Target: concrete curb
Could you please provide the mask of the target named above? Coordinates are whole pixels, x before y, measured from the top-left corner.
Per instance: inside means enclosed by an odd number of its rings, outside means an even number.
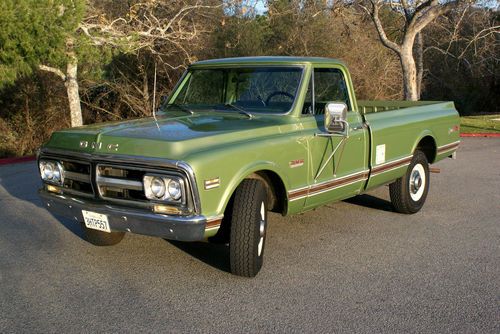
[[[36,160],[36,156],[24,156],[26,157],[8,158],[0,159],[0,165],[5,165],[18,163]]]
[[[488,137],[492,138],[496,137],[500,137],[500,133],[464,133],[460,134],[460,137]]]

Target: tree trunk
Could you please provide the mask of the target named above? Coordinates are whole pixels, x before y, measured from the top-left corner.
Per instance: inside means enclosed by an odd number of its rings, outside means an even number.
[[[401,51],[399,55],[402,68],[403,80],[403,91],[405,100],[416,101],[419,99],[417,85],[417,69],[414,57],[413,56],[413,43],[409,43],[407,44],[403,44]]]
[[[417,73],[417,93],[418,99],[420,99],[422,90],[423,70],[423,38],[422,33],[418,33],[416,37],[416,42],[414,51],[416,63]]]
[[[65,85],[66,87],[69,105],[71,120],[71,127],[75,127],[83,125],[81,105],[79,93],[79,86],[77,80],[77,74],[78,60],[75,53],[71,42],[68,42],[67,45],[68,50],[67,54],[69,59],[67,64]]]

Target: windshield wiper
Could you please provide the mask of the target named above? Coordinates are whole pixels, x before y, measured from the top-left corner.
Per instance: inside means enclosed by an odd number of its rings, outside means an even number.
[[[224,107],[230,107],[234,109],[239,111],[239,113],[245,115],[251,119],[254,117],[253,115],[242,108],[230,103],[226,103],[225,102]]]
[[[175,103],[171,103],[166,106],[167,108],[171,106],[176,107],[182,111],[186,112],[192,115],[195,113],[190,109],[182,105]]]

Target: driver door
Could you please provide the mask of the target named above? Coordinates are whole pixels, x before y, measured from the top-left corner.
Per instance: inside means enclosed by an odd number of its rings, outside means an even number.
[[[367,163],[367,157],[365,145],[368,133],[364,127],[362,119],[358,112],[353,111],[350,95],[345,80],[345,75],[341,68],[315,68],[310,82],[312,106],[308,112],[314,111],[311,116],[307,116],[316,126],[316,132],[311,134],[308,138],[308,145],[310,153],[309,160],[309,191],[304,208],[312,208],[325,203],[350,197],[359,193],[362,189],[368,176]],[[347,119],[349,126],[349,137],[335,136],[317,136],[317,133],[325,133],[324,120],[324,109],[327,102],[343,102],[348,106]]]

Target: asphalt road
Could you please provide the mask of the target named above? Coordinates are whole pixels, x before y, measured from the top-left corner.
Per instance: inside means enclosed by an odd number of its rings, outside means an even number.
[[[500,333],[500,139],[464,139],[456,161],[449,159],[436,165],[441,168],[441,174],[431,174],[431,188],[426,204],[421,212],[411,216],[392,213],[387,186],[350,200],[329,205],[304,214],[290,217],[271,215],[264,267],[255,279],[238,278],[228,273],[227,249],[223,246],[198,243],[172,243],[161,239],[130,234],[118,245],[104,248],[93,246],[82,240],[79,226],[68,220],[58,220],[43,208],[35,193],[39,184],[35,162],[0,167],[0,332],[56,333],[83,332],[214,332],[345,333]]]

